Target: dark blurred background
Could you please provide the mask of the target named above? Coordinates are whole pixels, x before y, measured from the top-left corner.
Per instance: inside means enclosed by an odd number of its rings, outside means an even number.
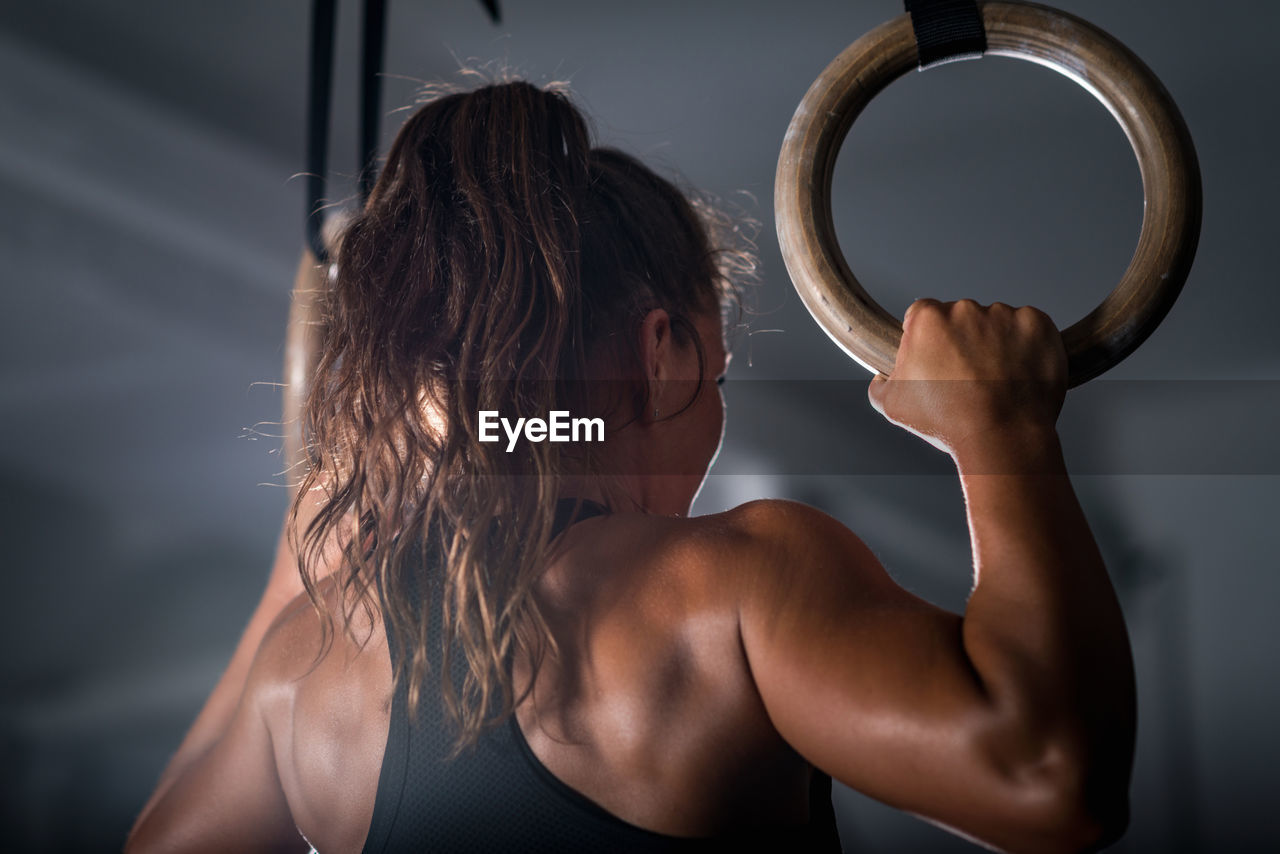
[[[0,4],[0,510],[6,544],[0,694],[1,847],[7,850],[114,850],[224,664],[265,580],[285,506],[275,429],[289,288],[302,243],[304,113],[309,2],[47,0]],[[1061,429],[1077,487],[1120,591],[1132,634],[1141,701],[1132,829],[1115,851],[1239,851],[1275,845],[1280,688],[1276,679],[1277,526],[1280,359],[1276,262],[1277,6],[1267,2],[1061,0],[1059,6],[1117,35],[1156,71],[1181,107],[1199,150],[1206,208],[1198,258],[1180,301],[1146,345],[1108,375],[1069,395]],[[697,507],[709,513],[761,495],[799,498],[827,509],[862,535],[903,585],[949,608],[963,609],[971,564],[959,486],[938,452],[881,421],[865,404],[866,373],[831,345],[792,292],[773,234],[772,183],[783,132],[808,85],[851,40],[902,10],[898,2],[606,2],[506,0],[496,27],[474,0],[391,0],[383,141],[391,139],[420,80],[454,77],[459,64],[504,63],[536,82],[567,79],[606,143],[620,146],[757,217],[764,277],[730,374],[728,440]],[[1111,290],[1129,261],[1142,219],[1142,183],[1124,135],[1103,107],[1069,80],[1033,64],[991,57],[910,74],[877,98],[855,125],[836,169],[835,210],[842,248],[866,287],[896,314],[919,296],[1038,305],[1066,327]],[[834,795],[848,851],[973,850],[969,844],[842,788]],[[336,197],[353,192],[359,3],[341,2],[333,151]]]

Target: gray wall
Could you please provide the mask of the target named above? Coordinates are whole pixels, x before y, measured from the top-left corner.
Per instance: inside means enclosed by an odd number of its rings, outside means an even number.
[[[273,431],[288,292],[301,241],[303,115],[308,3],[47,0],[0,4],[0,505],[6,540],[4,654],[0,659],[0,757],[6,849],[116,848],[163,764],[218,675],[262,586],[285,503]],[[1061,428],[1079,492],[1119,586],[1134,641],[1141,705],[1132,830],[1116,850],[1237,850],[1276,840],[1277,691],[1273,605],[1280,597],[1276,557],[1280,351],[1272,328],[1280,306],[1274,267],[1278,64],[1268,37],[1280,23],[1274,4],[1062,0],[1061,6],[1119,36],[1159,74],[1181,107],[1198,146],[1206,195],[1200,254],[1180,301],[1154,336],[1120,367],[1069,397]],[[903,585],[958,610],[968,589],[969,555],[959,488],[936,452],[884,423],[864,405],[867,375],[832,346],[793,295],[773,237],[772,179],[784,129],[810,81],[856,36],[900,11],[896,2],[505,2],[503,25],[491,27],[476,2],[394,0],[384,107],[408,104],[417,81],[451,75],[459,59],[504,60],[535,81],[568,78],[606,141],[748,208],[759,220],[764,276],[749,334],[739,335],[729,387],[730,424],[725,449],[698,504],[708,513],[763,494],[801,498],[828,509],[862,535]],[[1012,59],[989,58],[909,75],[879,97],[855,126],[836,171],[836,221],[850,265],[894,313],[920,295],[1040,305],[1063,326],[1084,314],[1114,285],[1131,255],[1142,216],[1142,183],[1124,137],[1103,108],[1062,76]],[[835,794],[849,851],[969,850],[968,844],[844,789]],[[356,3],[344,2],[334,164],[353,173]]]

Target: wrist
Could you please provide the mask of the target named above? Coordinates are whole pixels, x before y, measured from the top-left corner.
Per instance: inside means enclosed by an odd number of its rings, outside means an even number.
[[[1060,441],[1055,426],[1051,423],[1032,421],[1001,423],[969,434],[952,445],[950,453],[961,475],[994,474],[1066,474],[1066,469]]]

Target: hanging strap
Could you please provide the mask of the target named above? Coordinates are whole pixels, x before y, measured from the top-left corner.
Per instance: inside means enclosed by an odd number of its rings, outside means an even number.
[[[307,172],[305,226],[306,241],[316,259],[322,264],[327,263],[328,257],[321,230],[327,171],[328,131],[330,115],[336,6],[336,0],[314,0],[312,11],[310,61],[308,84],[307,138],[306,168]]]
[[[379,146],[381,86],[381,76],[385,38],[385,16],[386,0],[365,0],[364,9],[360,106],[361,116],[361,144],[362,164],[359,185],[362,202],[368,201],[377,173],[376,160]]]
[[[981,57],[988,48],[981,15],[975,0],[904,0],[905,10],[910,13],[918,50],[920,70],[947,62]]]
[[[305,229],[307,243],[319,263],[328,264],[328,252],[322,234],[323,210],[326,200],[328,145],[332,95],[336,9],[336,0],[315,0],[313,7],[308,106],[307,183],[307,203]],[[375,180],[380,126],[381,71],[384,53],[386,0],[364,0],[360,103],[362,165],[359,180],[361,200],[366,202]]]

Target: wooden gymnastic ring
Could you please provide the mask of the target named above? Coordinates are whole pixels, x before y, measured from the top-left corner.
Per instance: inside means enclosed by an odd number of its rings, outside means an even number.
[[[284,360],[282,427],[284,441],[283,452],[286,478],[291,494],[302,481],[313,461],[304,434],[302,413],[313,380],[325,329],[321,309],[327,286],[328,265],[320,265],[313,253],[308,247],[303,252],[296,272],[286,333]]]
[[[1074,386],[1100,375],[1136,349],[1164,318],[1186,281],[1197,246],[1201,219],[1201,188],[1198,161],[1189,131],[1167,90],[1141,60],[1113,37],[1084,20],[1042,5],[1019,2],[978,2],[990,53],[1034,61],[1070,77],[1097,97],[1122,126],[1138,158],[1145,199],[1143,223],[1135,253],[1119,284],[1091,313],[1061,332],[1069,361],[1069,385]],[[806,307],[831,338],[854,359],[873,372],[892,372],[903,326],[868,295],[848,267],[835,236],[831,208],[832,175],[837,154],[855,118],[878,93],[919,64],[910,15],[904,14],[875,28],[846,48],[809,88],[790,123],[780,155],[775,184],[775,212],[779,242],[787,269]]]

